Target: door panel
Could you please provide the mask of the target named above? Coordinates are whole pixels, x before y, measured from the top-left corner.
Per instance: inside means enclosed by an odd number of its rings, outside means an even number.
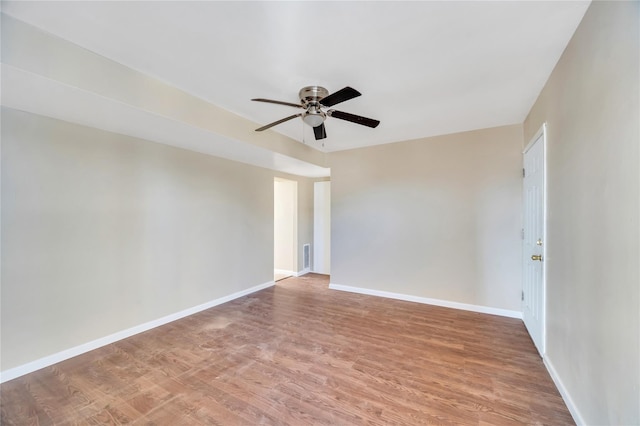
[[[544,355],[544,312],[545,308],[544,257],[544,246],[545,242],[544,227],[545,208],[544,203],[544,133],[543,131],[524,154],[524,169],[523,198],[524,202],[523,215],[523,320],[540,354]]]

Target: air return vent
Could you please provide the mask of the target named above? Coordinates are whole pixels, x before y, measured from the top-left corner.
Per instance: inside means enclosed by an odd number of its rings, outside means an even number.
[[[306,270],[310,269],[310,244],[307,244],[303,245],[303,268]]]

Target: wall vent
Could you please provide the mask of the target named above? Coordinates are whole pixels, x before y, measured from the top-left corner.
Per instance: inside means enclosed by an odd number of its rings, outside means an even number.
[[[305,270],[310,269],[310,244],[304,244],[303,247],[303,267]]]

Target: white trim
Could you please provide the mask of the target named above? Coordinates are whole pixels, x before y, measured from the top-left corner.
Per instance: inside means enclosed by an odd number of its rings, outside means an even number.
[[[462,303],[416,296],[377,290],[342,285],[330,283],[329,288],[335,290],[357,293],[394,299],[413,302],[450,308],[481,313],[513,318],[522,319],[522,312],[476,305]]]
[[[542,124],[542,125],[538,130],[534,136],[529,142],[524,149],[522,153],[524,154],[529,151],[529,150],[534,144],[541,136],[544,136],[544,140],[546,141],[547,135],[547,126],[546,122]]]
[[[297,272],[295,275],[297,277],[304,275],[311,272],[310,268],[306,268],[302,270]]]
[[[297,273],[293,271],[289,270],[279,269],[274,269],[274,274],[278,274],[292,276],[297,276]]]
[[[264,289],[275,285],[275,281],[271,281],[264,283],[190,308],[118,332],[62,351],[16,367],[0,372],[0,384],[24,375],[96,349],[132,336],[166,324],[216,306]]]
[[[583,418],[576,406],[570,395],[556,371],[553,365],[547,356],[543,357],[543,361],[550,375],[558,390],[575,422],[577,426],[585,425],[586,423]]]
[[[306,268],[302,270],[297,272],[288,270],[278,269],[274,269],[274,274],[279,274],[297,277],[304,275],[310,272],[310,268]]]

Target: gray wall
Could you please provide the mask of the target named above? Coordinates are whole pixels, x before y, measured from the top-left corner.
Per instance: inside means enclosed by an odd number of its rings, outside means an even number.
[[[14,110],[2,108],[2,286],[1,292],[2,371],[137,325],[273,280],[273,171]]]
[[[639,136],[639,37],[640,2],[593,2],[525,122],[525,142],[531,138],[544,121],[548,126],[547,172],[548,176],[547,308],[547,361],[556,371],[579,414],[587,424],[627,425],[640,424],[640,358],[639,195],[640,189]]]
[[[332,271],[331,281],[335,284],[509,310],[520,311],[521,273],[521,215],[522,125],[514,125],[333,153],[329,157],[332,174],[332,231],[331,235]]]

